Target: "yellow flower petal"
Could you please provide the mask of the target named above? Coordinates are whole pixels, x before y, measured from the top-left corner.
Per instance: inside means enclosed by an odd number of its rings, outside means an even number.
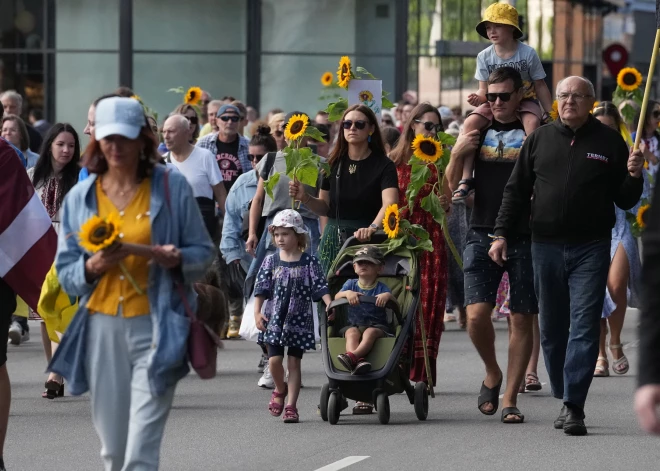
[[[412,144],[413,155],[424,162],[435,163],[442,155],[443,152],[441,143],[435,140],[436,139],[426,137],[420,134],[414,140]]]
[[[119,237],[122,221],[118,214],[113,212],[109,214],[106,218],[102,218],[96,215],[93,216],[82,225],[79,234],[79,243],[81,247],[93,253],[108,247],[115,243]]]
[[[635,90],[641,85],[642,81],[642,76],[636,68],[630,67],[626,67],[621,70],[617,76],[617,84],[622,90],[626,91],[631,92]]]
[[[333,81],[333,76],[331,72],[325,72],[321,77],[321,82],[323,86],[327,87],[331,85]]]
[[[343,88],[347,89],[351,78],[351,62],[349,57],[343,56],[340,60],[338,69],[337,73],[338,85]]]
[[[399,224],[400,218],[398,206],[397,204],[392,204],[386,208],[385,215],[383,221],[384,232],[388,235],[388,238],[392,239],[397,237],[399,232]]]
[[[287,123],[285,128],[284,133],[286,139],[291,141],[296,140],[302,138],[309,124],[309,119],[307,115],[301,114],[296,114],[291,117]]]
[[[197,105],[201,101],[202,91],[200,87],[192,87],[187,90],[184,100],[184,103],[192,105]]]

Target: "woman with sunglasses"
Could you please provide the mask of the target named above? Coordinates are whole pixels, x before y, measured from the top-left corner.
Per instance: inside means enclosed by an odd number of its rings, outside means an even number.
[[[655,178],[660,167],[660,133],[657,128],[660,124],[660,103],[650,100],[648,104],[646,115],[644,117],[644,126],[642,132],[642,139],[640,143],[640,148],[643,152],[644,158],[648,165],[647,173],[652,177],[652,181],[655,182]],[[638,123],[641,118],[639,110],[635,122]],[[632,135],[633,142],[636,139],[636,131]]]
[[[195,144],[199,137],[200,130],[199,121],[199,117],[196,110],[192,105],[186,104],[181,104],[174,110],[172,114],[177,114],[182,115],[188,120],[189,124],[189,143]]]
[[[285,113],[275,113],[270,119],[268,123],[272,135],[275,139],[277,146],[277,151],[284,149],[286,146],[286,141],[285,141],[283,128],[285,123]]]
[[[430,360],[433,383],[436,384],[436,367],[439,344],[444,327],[445,302],[447,283],[447,256],[444,237],[441,227],[427,211],[418,210],[411,214],[403,214],[413,224],[420,224],[429,234],[434,248],[433,252],[422,251],[418,261],[420,267],[421,281],[421,301],[424,306],[424,322],[427,335],[427,346]],[[404,125],[402,134],[397,145],[390,156],[397,168],[399,189],[399,199],[402,205],[407,204],[406,191],[411,179],[411,168],[409,161],[412,155],[412,142],[419,135],[436,138],[437,133],[444,130],[441,121],[441,117],[437,109],[428,103],[421,103],[413,109],[408,120]],[[421,336],[421,329],[417,327],[415,337],[415,351],[409,379],[416,382],[426,381],[423,350]],[[418,193],[415,205],[419,208],[419,201],[430,193],[430,188],[438,182],[438,174],[432,166],[431,175],[425,187]],[[443,195],[439,198],[443,208],[447,213],[451,206],[451,192],[445,179],[443,183]]]
[[[300,182],[289,182],[289,194],[320,216],[327,216],[329,220],[325,227],[319,248],[318,257],[326,274],[346,238],[354,236],[361,241],[368,241],[375,232],[381,229],[386,207],[399,202],[396,170],[392,162],[387,157],[376,116],[370,108],[364,105],[352,105],[345,111],[341,121],[343,132],[339,133],[337,143],[329,156],[328,163],[331,168],[331,174],[322,178],[321,189],[318,197],[308,194]]]

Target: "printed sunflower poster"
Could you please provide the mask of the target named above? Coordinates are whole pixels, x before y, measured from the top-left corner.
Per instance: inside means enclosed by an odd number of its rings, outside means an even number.
[[[375,113],[379,120],[381,119],[382,105],[382,80],[370,80],[354,79],[349,82],[348,91],[348,100],[349,106],[356,104],[363,104],[367,106]]]

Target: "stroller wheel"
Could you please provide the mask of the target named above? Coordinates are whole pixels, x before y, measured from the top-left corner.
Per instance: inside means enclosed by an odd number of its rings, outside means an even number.
[[[334,391],[330,394],[327,406],[327,414],[329,423],[333,425],[338,423],[339,418],[341,409],[341,395],[338,391]]]
[[[319,407],[321,417],[323,421],[328,421],[328,406],[330,393],[329,388],[329,384],[325,383],[322,387],[321,391]]]
[[[421,421],[427,420],[428,412],[428,390],[427,385],[423,382],[419,382],[415,384],[414,393],[414,408],[417,418]]]
[[[381,392],[377,397],[376,404],[377,408],[378,418],[381,424],[388,424],[390,417],[390,410],[389,399],[387,393]]]

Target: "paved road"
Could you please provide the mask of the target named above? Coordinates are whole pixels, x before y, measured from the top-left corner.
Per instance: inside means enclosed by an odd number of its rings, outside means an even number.
[[[465,332],[457,330],[456,324],[449,324],[440,347],[438,395],[431,401],[428,421],[419,423],[404,395],[391,397],[392,418],[389,426],[380,425],[375,414],[368,417],[342,416],[337,426],[324,423],[316,414],[319,393],[324,380],[318,352],[308,354],[303,362],[303,390],[299,405],[302,423],[284,424],[266,412],[270,392],[256,388],[258,354],[255,345],[244,341],[229,341],[219,357],[219,376],[214,380],[202,381],[191,375],[180,383],[163,444],[161,469],[182,471],[213,470],[335,470],[342,466],[332,464],[349,457],[368,457],[348,467],[349,471],[402,469],[483,470],[660,470],[660,439],[641,435],[633,415],[631,399],[635,381],[632,375],[594,380],[586,412],[590,435],[586,437],[568,437],[551,426],[562,405],[549,396],[547,384],[541,392],[524,394],[519,403],[528,420],[524,425],[502,425],[498,416],[486,417],[477,412],[476,403],[483,370]],[[45,363],[39,342],[35,338],[21,347],[10,347],[9,366],[14,395],[5,458],[10,470],[100,470],[99,444],[90,420],[88,397],[71,397],[50,401],[40,398]],[[634,370],[638,361],[635,337],[636,313],[630,312],[623,338],[630,343],[626,349]],[[506,322],[496,324],[499,357],[505,362]],[[540,380],[547,383],[547,376],[541,366]],[[361,459],[349,458],[343,464]]]

